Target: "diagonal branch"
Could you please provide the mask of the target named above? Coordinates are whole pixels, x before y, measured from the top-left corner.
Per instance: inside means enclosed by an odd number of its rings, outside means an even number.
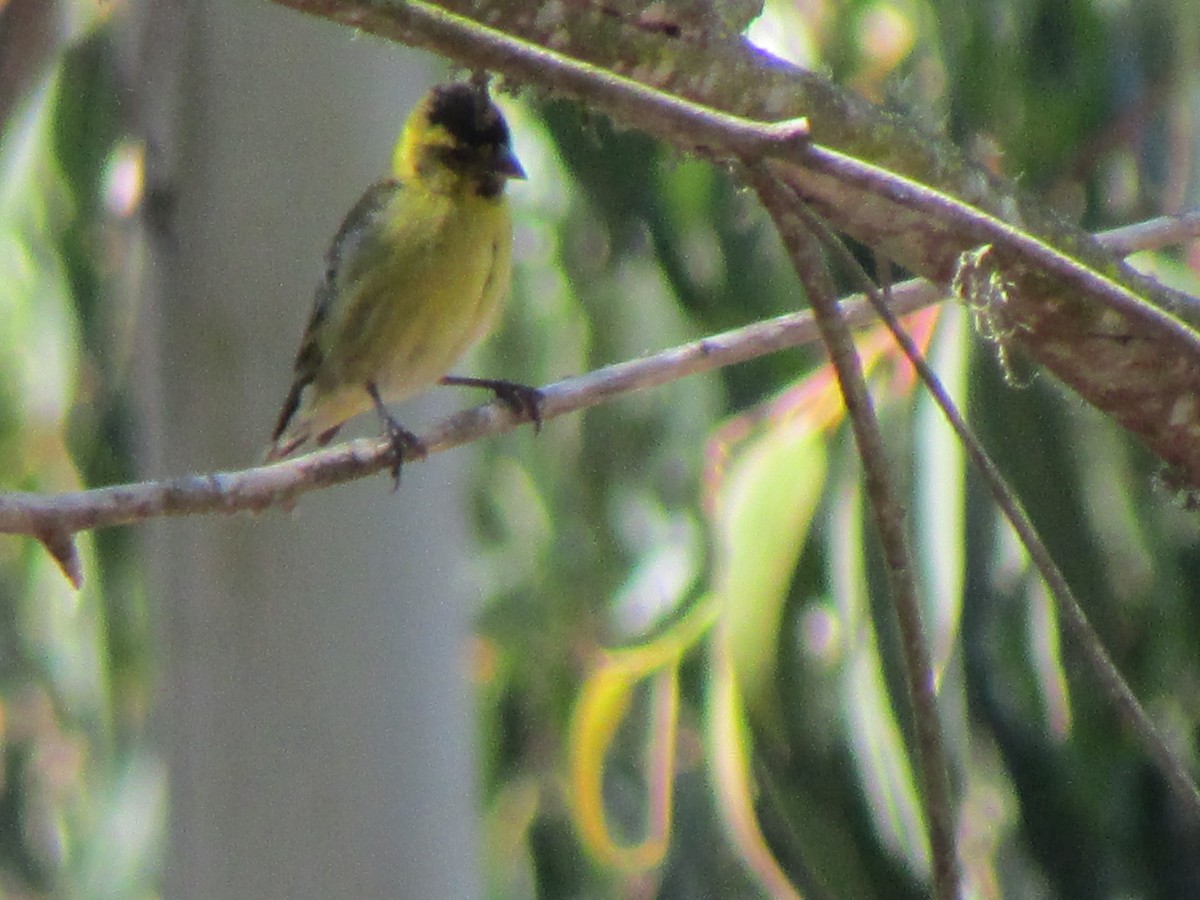
[[[288,504],[304,493],[370,475],[390,465],[389,442],[364,439],[267,467],[49,495],[22,493],[0,494],[0,533],[25,534],[43,540],[50,534],[60,562],[71,559],[66,550],[72,534],[84,530],[130,524],[161,517],[262,510]],[[609,398],[819,340],[818,331],[810,313],[800,312],[753,324],[635,360],[614,365],[546,387],[544,414],[549,419],[599,404]],[[440,422],[421,437],[431,452],[438,452],[514,428],[517,423],[504,407],[491,405],[465,411]],[[1115,253],[1129,253],[1200,237],[1200,215],[1158,218],[1099,235],[1098,239]],[[893,289],[891,309],[899,315],[937,302],[944,293],[928,282],[914,279]],[[876,316],[866,299],[860,296],[842,302],[846,322],[857,327],[870,323]],[[72,562],[68,576],[78,582],[78,565]]]
[[[802,207],[798,212],[826,246],[863,287],[868,299],[911,363],[955,433],[996,504],[1010,524],[1053,597],[1059,613],[1103,693],[1127,729],[1135,735],[1172,790],[1182,809],[1196,822],[1200,823],[1200,791],[1186,764],[1171,747],[1126,682],[1091,623],[1083,607],[1026,512],[1021,500],[1012,492],[999,469],[954,404],[950,396],[891,307],[884,292],[882,296],[855,257],[821,220]]]
[[[17,492],[0,495],[0,533],[37,535],[66,533],[129,524],[160,517],[264,510],[273,506],[284,506],[310,491],[361,478],[391,466],[391,443],[382,439],[360,439],[269,466],[50,495]],[[611,398],[819,340],[819,334],[810,312],[799,312],[756,323],[672,348],[650,356],[612,365],[543,388],[542,416],[547,420],[603,403]],[[437,453],[515,428],[521,422],[503,404],[491,403],[450,416],[419,436],[429,453]],[[929,283],[914,280],[896,288],[893,307],[899,315],[930,305],[940,299],[941,293]],[[862,296],[845,301],[847,321],[857,326],[873,322],[876,316]]]
[[[903,508],[890,473],[883,438],[853,340],[837,301],[833,281],[819,243],[787,189],[766,167],[757,165],[749,170],[749,181],[774,222],[805,291],[835,371],[863,467],[866,491],[883,552],[888,586],[899,629],[904,668],[915,728],[918,769],[932,864],[935,895],[941,900],[957,900],[961,875],[954,836],[954,815],[951,807],[949,776],[937,707],[936,688],[923,626],[912,555]]]

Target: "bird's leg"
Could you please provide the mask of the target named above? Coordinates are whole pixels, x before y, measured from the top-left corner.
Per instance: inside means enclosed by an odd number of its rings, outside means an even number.
[[[399,424],[386,408],[380,396],[377,386],[374,382],[368,382],[365,386],[382,421],[388,437],[392,445],[393,459],[392,472],[394,480],[393,492],[399,488],[401,469],[406,454],[423,459],[427,454],[427,449],[424,444],[416,435]]]
[[[496,379],[489,379],[447,375],[440,379],[441,385],[475,387],[489,390],[515,414],[532,421],[536,432],[541,432],[543,395],[539,389],[522,383]]]

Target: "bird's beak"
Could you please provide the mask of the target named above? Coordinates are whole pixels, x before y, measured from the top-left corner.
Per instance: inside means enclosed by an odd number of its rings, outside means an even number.
[[[510,148],[503,147],[498,150],[495,164],[497,172],[507,178],[514,179],[523,179],[527,177],[523,168]]]

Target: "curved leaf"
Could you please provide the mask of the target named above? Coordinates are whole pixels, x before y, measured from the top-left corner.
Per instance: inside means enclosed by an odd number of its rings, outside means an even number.
[[[657,639],[644,645],[604,652],[585,683],[572,714],[568,735],[570,792],[575,823],[584,846],[599,862],[631,873],[658,867],[667,852],[672,810],[670,794],[675,774],[675,749],[679,699],[678,670],[685,653],[699,641],[715,621],[717,606],[703,600]],[[647,681],[652,689],[652,712],[646,749],[648,784],[647,815],[643,838],[630,844],[614,836],[605,804],[603,789],[607,755],[629,713],[634,694]]]

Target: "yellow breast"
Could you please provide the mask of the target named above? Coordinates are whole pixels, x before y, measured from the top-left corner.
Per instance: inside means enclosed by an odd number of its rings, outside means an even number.
[[[333,305],[325,343],[327,352],[314,384],[318,398],[313,410],[316,430],[370,408],[363,385],[374,381],[386,401],[399,402],[431,385],[448,372],[464,353],[491,329],[510,285],[512,231],[507,205],[502,198],[486,199],[471,195],[450,196],[408,187],[398,192],[378,220],[373,234],[360,241],[339,282],[339,301]]]

